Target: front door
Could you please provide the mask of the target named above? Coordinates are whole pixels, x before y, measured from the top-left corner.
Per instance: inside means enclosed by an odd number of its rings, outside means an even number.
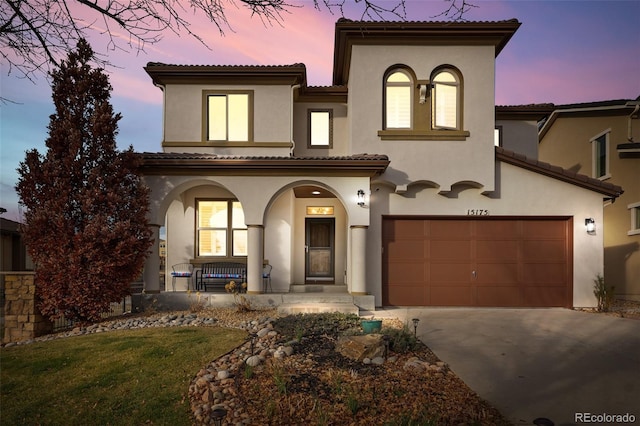
[[[306,231],[305,246],[306,256],[305,279],[305,283],[334,283],[334,264],[335,218],[306,218],[305,227]]]

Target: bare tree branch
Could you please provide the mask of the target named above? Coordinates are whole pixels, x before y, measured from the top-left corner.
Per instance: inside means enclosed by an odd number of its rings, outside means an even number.
[[[9,74],[13,73],[33,81],[36,75],[45,74],[72,50],[82,38],[87,39],[91,31],[108,37],[107,50],[129,50],[144,51],[146,46],[158,43],[168,31],[178,34],[186,34],[208,47],[202,35],[192,28],[189,18],[196,15],[202,16],[215,26],[221,36],[233,29],[226,13],[230,7],[246,9],[251,15],[259,17],[264,25],[284,25],[284,17],[294,8],[303,7],[305,0],[0,0],[0,61]],[[406,0],[313,0],[314,7],[344,17],[346,5],[359,5],[361,12],[360,20],[406,20]],[[448,9],[440,15],[459,21],[474,5],[468,0],[443,0],[451,3]],[[104,66],[110,65],[104,54],[94,56],[94,62]]]
[[[448,18],[454,21],[463,21],[466,19],[464,17],[471,9],[479,7],[468,0],[444,0],[450,3],[449,7],[441,13],[431,17],[434,18]]]

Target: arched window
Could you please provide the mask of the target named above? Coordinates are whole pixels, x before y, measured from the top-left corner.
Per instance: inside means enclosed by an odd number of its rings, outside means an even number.
[[[461,79],[458,72],[450,68],[436,70],[431,79],[432,85],[432,129],[460,129],[461,115]]]
[[[385,129],[412,129],[412,76],[404,69],[397,68],[391,70],[386,74],[384,95],[385,99]]]

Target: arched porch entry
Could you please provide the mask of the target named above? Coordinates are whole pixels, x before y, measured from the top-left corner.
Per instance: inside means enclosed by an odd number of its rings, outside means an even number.
[[[349,208],[344,199],[350,198],[351,187],[332,186],[320,180],[302,180],[288,183],[276,193],[265,210],[264,227],[264,261],[272,266],[272,286],[274,292],[315,292],[319,291],[352,292],[352,243],[351,239],[352,219]]]

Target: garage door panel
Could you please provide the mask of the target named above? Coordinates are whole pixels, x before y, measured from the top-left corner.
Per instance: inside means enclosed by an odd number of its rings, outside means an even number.
[[[432,220],[428,221],[430,225],[430,233],[432,240],[468,240],[472,234],[472,230],[471,223],[467,221],[449,220]]]
[[[523,306],[528,307],[566,307],[567,291],[566,287],[536,287],[538,288],[528,287],[523,290]]]
[[[436,261],[453,259],[460,260],[470,260],[472,256],[471,245],[471,241],[431,241],[430,248],[430,256],[431,260]]]
[[[389,285],[392,286],[396,283],[402,284],[411,283],[420,283],[422,286],[428,275],[426,272],[428,265],[423,262],[416,262],[414,263],[404,262],[402,263],[392,263],[388,270],[389,274]]]
[[[514,263],[509,264],[503,263],[501,264],[478,264],[476,268],[477,274],[475,280],[478,285],[493,284],[499,284],[518,283],[519,269],[518,264]]]
[[[522,221],[523,225],[523,235],[525,239],[556,238],[562,239],[566,238],[566,221],[560,220],[528,220]]]
[[[393,221],[384,221],[383,233],[391,240],[398,239],[406,239],[421,238],[428,235],[428,226],[423,221],[409,220],[397,220]]]
[[[516,261],[518,256],[518,241],[506,241],[476,241],[476,259],[479,261],[491,260],[502,261]]]
[[[486,307],[497,306],[509,306],[514,307],[521,306],[522,295],[522,291],[518,286],[504,287],[498,287],[493,286],[489,287],[479,287],[477,290],[477,305]]]
[[[428,281],[432,283],[469,283],[472,276],[471,265],[464,263],[431,263],[428,277]]]
[[[423,286],[408,286],[397,286],[392,292],[390,289],[388,296],[389,304],[399,306],[415,306],[426,305],[428,302],[426,295],[426,288]]]
[[[502,220],[498,221],[483,221],[480,226],[476,226],[475,233],[478,239],[488,239],[492,240],[511,239],[519,239],[520,231],[520,227],[518,221],[505,221]]]
[[[448,286],[431,286],[430,290],[431,292],[430,305],[435,306],[474,306],[474,300],[472,286],[465,286],[454,287]]]
[[[523,241],[523,257],[528,260],[545,261],[564,261],[565,257],[565,245],[564,241],[556,240],[558,241]]]
[[[389,242],[386,246],[386,252],[389,259],[396,259],[400,260],[409,259],[420,259],[422,260],[428,257],[428,246],[422,238],[417,240],[404,240]]]
[[[564,285],[566,280],[566,264],[553,264],[543,263],[541,264],[527,264],[523,265],[523,275],[522,282],[527,285],[547,285],[551,284],[560,285]]]

